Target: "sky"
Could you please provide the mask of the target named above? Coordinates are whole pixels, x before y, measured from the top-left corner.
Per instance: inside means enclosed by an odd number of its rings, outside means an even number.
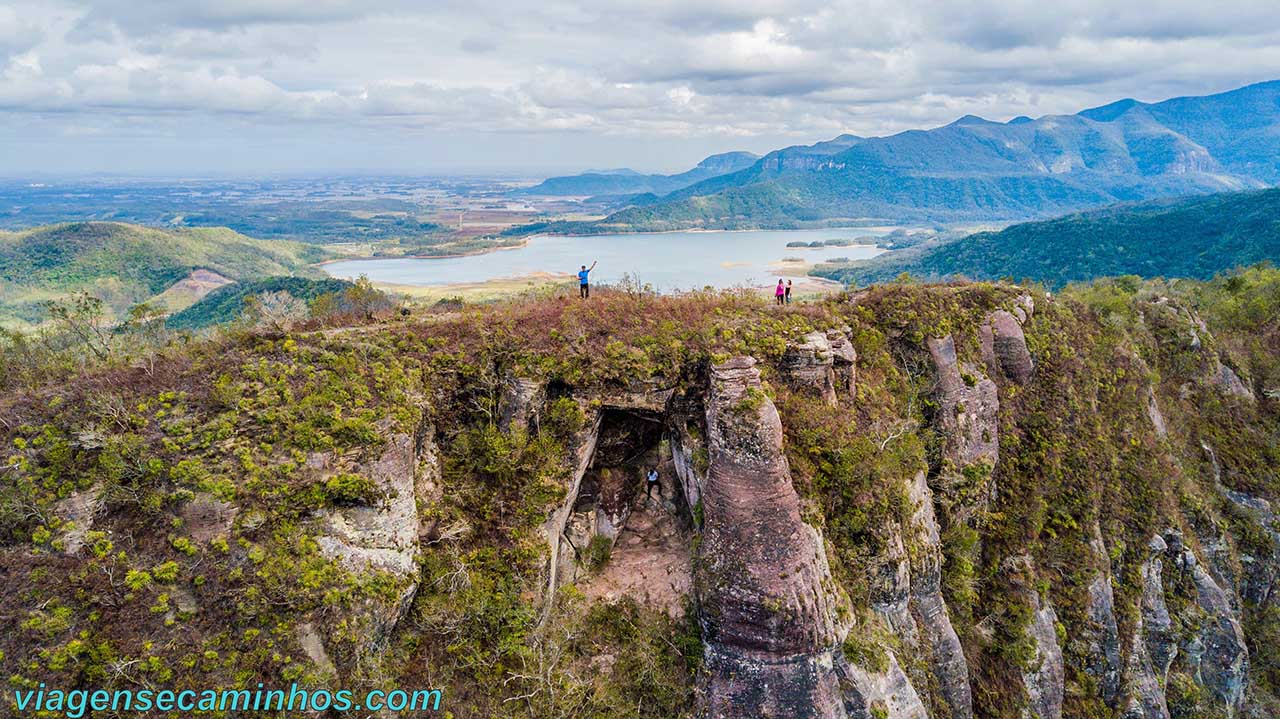
[[[850,133],[874,135],[938,126],[970,113],[995,120],[1073,112],[1129,96],[1148,101],[1215,92],[1280,77],[1280,15],[1273,0],[1052,0],[790,0],[497,0],[0,0],[0,177],[95,173],[201,176],[354,172],[539,175],[602,168],[679,172],[711,153],[742,149],[758,152]]]

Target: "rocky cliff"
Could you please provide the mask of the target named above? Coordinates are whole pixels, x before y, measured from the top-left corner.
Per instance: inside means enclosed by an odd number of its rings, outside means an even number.
[[[1274,717],[1280,666],[1280,523],[1272,507],[1280,491],[1280,349],[1274,315],[1242,313],[1228,285],[1100,285],[1056,298],[1005,285],[883,286],[824,302],[777,309],[731,294],[669,298],[604,292],[588,303],[551,298],[340,332],[220,337],[140,366],[103,366],[47,384],[8,389],[0,401],[0,499],[2,668],[16,686],[247,686],[295,681],[359,688],[426,685],[442,688],[453,716],[854,717],[859,718]]]

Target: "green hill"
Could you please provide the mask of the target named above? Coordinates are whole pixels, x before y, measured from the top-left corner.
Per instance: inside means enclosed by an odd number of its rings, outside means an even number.
[[[341,291],[351,286],[349,282],[337,279],[311,279],[300,277],[279,276],[254,281],[234,283],[215,289],[193,305],[169,317],[166,323],[172,329],[196,330],[233,321],[243,312],[246,299],[262,293],[284,291],[299,299],[310,301],[322,295]]]
[[[46,226],[13,233],[0,233],[0,324],[38,323],[44,315],[40,303],[83,290],[101,298],[112,311],[119,314],[133,304],[150,299],[189,277],[195,270],[206,270],[231,280],[251,280],[275,275],[318,274],[308,266],[328,256],[322,249],[293,242],[257,240],[224,228],[191,228],[164,230],[120,223],[90,222]]]
[[[1105,276],[1188,277],[1204,279],[1233,267],[1280,259],[1280,188],[1115,206],[1046,221],[1017,224],[997,232],[983,232],[938,245],[919,247],[848,267],[827,267],[816,270],[820,276],[863,284],[891,279],[904,272],[928,278],[961,275],[975,279],[1009,277],[1037,280],[1053,286]]]

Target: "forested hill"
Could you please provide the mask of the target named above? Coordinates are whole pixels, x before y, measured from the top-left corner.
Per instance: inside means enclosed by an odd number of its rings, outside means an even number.
[[[820,268],[819,275],[862,284],[890,279],[904,272],[924,277],[966,276],[972,278],[1024,277],[1056,286],[1097,277],[1132,274],[1147,277],[1178,277],[1207,278],[1230,268],[1266,261],[1280,261],[1280,188],[1115,206],[1045,221],[1016,224],[1001,231],[978,233],[945,244],[890,254],[857,266]]]
[[[112,222],[87,222],[45,226],[14,233],[0,233],[0,322],[34,322],[40,320],[42,302],[84,290],[105,301],[108,308],[118,313],[133,304],[153,298],[186,281],[192,285],[189,292],[176,291],[168,297],[184,307],[208,289],[208,285],[280,275],[314,274],[307,266],[325,258],[328,253],[317,247],[286,241],[257,240],[224,228],[159,229]]]

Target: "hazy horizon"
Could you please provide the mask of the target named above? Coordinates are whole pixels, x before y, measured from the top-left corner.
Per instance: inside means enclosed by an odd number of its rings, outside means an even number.
[[[356,175],[536,177],[591,169],[628,167],[644,172],[685,170],[707,155],[736,150],[756,152],[829,139],[839,134],[880,135],[944,125],[968,113],[994,120],[1071,113],[1131,96],[1142,101],[1210,94],[1280,77],[1280,19],[1271,3],[1239,0],[1213,7],[1181,1],[1116,8],[1099,0],[1069,0],[1050,7],[1013,0],[984,0],[961,9],[937,3],[721,1],[625,2],[598,9],[587,3],[504,3],[500,9],[448,1],[425,8],[400,0],[302,2],[298,0],[87,0],[0,2],[0,145],[6,157],[0,176],[11,179],[42,176],[205,177]]]

